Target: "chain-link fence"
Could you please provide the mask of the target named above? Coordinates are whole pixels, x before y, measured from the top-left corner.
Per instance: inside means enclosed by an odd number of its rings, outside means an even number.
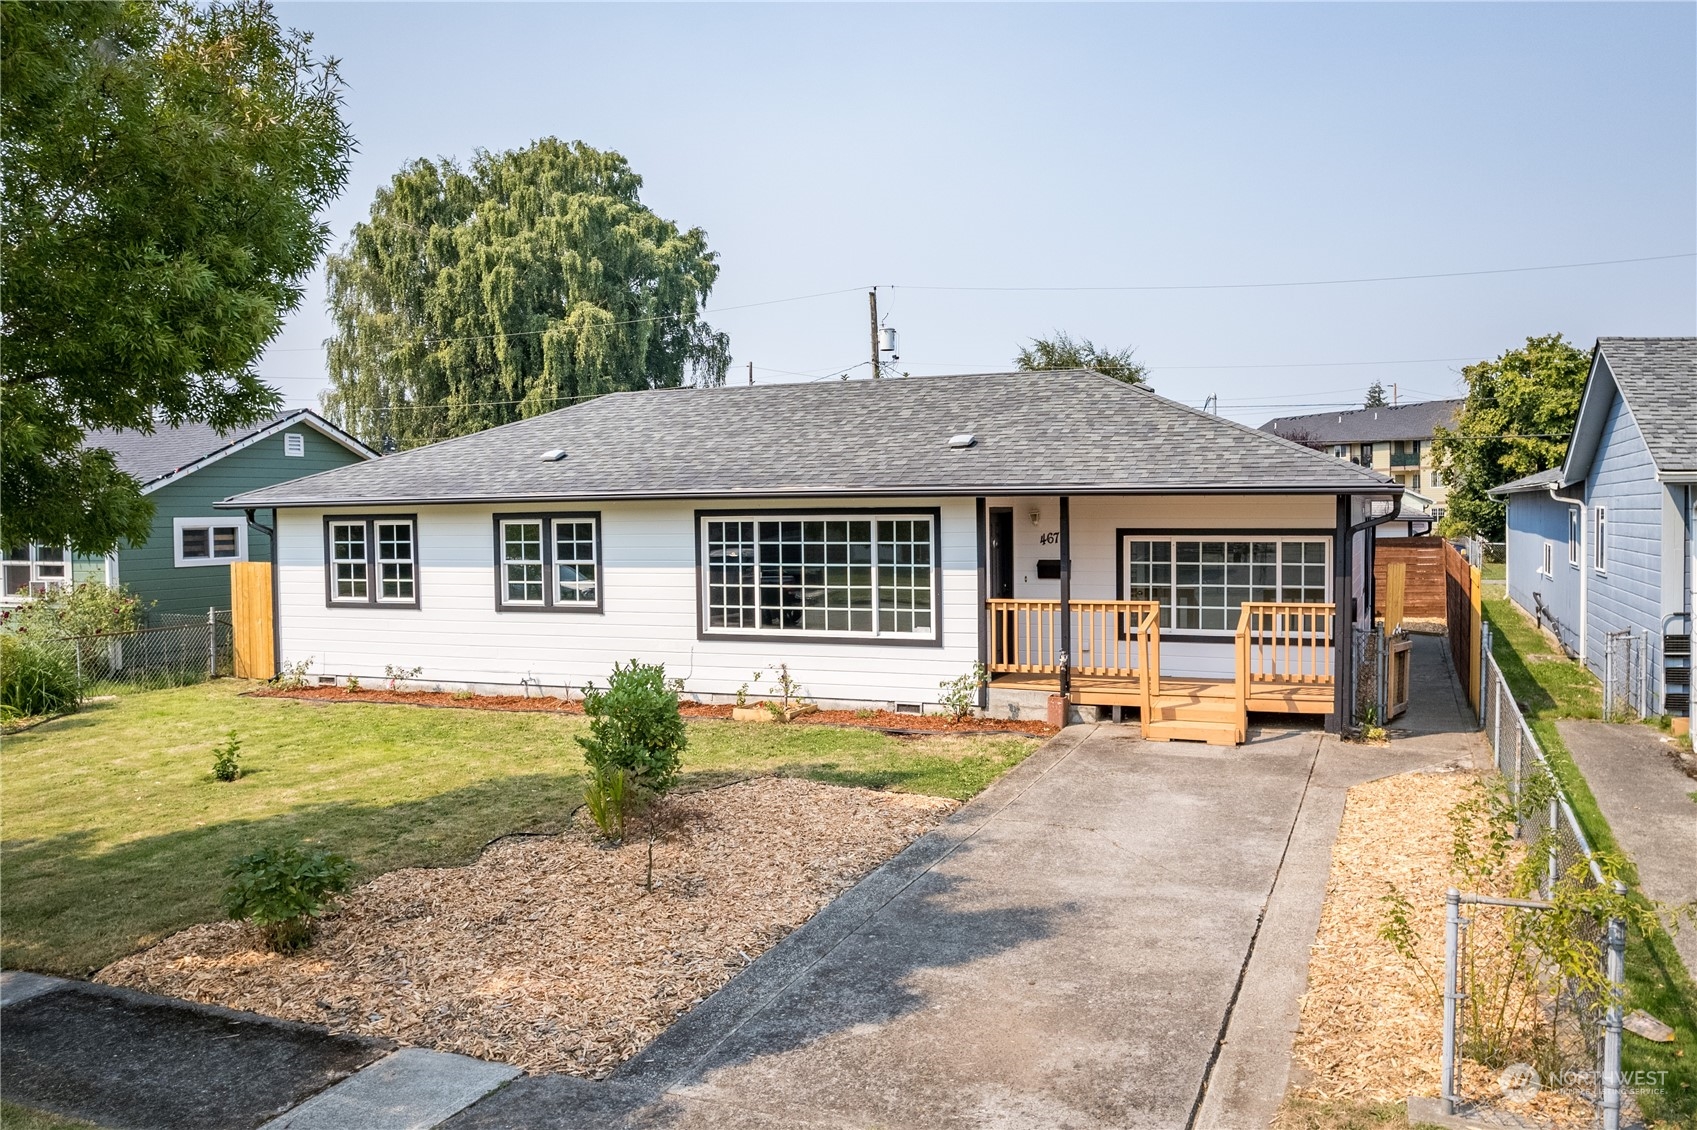
[[[1624,720],[1630,718],[1643,718],[1659,712],[1659,704],[1653,701],[1656,696],[1659,659],[1654,637],[1649,633],[1626,630],[1608,633],[1605,637],[1603,690],[1604,696],[1604,717],[1608,720]]]
[[[1355,675],[1354,724],[1358,726],[1384,726],[1388,720],[1387,651],[1385,634],[1381,624],[1369,627],[1357,626],[1353,629],[1353,670]]]
[[[1540,893],[1544,900],[1554,898],[1558,882],[1577,876],[1588,888],[1602,887],[1607,881],[1572,808],[1490,650],[1488,629],[1483,650],[1481,717],[1485,735],[1517,813],[1516,837],[1540,854]],[[1562,1080],[1568,1089],[1596,1103],[1598,1123],[1608,1130],[1619,1130],[1621,1110],[1620,1071],[1621,1008],[1620,991],[1624,983],[1624,923],[1614,918],[1605,925],[1585,915],[1574,915],[1573,927],[1602,962],[1601,978],[1588,987],[1568,978],[1554,1000],[1545,1002],[1549,1032],[1557,1034],[1553,1054],[1560,1058],[1576,1058],[1591,1065]],[[1543,913],[1553,908],[1545,901],[1495,898],[1451,891],[1446,934],[1444,1098],[1458,1109],[1467,1105],[1455,1059],[1478,1035],[1467,1032],[1467,1010],[1461,1007],[1473,990],[1466,981],[1472,917],[1462,915],[1461,906],[1502,908],[1505,913]],[[1599,982],[1613,987],[1606,994],[1595,991]]]
[[[233,674],[233,632],[230,612],[214,610],[203,616],[154,613],[148,626],[128,633],[64,638],[54,643],[71,652],[82,697],[190,685]]]

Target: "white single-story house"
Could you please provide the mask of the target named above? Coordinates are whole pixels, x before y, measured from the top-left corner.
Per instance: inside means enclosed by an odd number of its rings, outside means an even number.
[[[726,701],[745,683],[758,696],[781,662],[819,703],[921,710],[937,705],[940,685],[984,664],[993,677],[980,702],[994,713],[1041,713],[1054,692],[1080,707],[1138,708],[1150,736],[1241,741],[1248,711],[1326,713],[1335,727],[1349,722],[1350,625],[1369,620],[1373,525],[1397,515],[1400,488],[1386,476],[1088,371],[1056,371],[618,393],[513,424],[231,497],[224,507],[276,511],[276,625],[281,663],[311,661],[318,676],[380,676],[386,667],[422,667],[421,681],[446,687],[573,694],[623,660],[662,661],[692,697]]]
[[[1617,689],[1648,712],[1690,717],[1692,613],[1697,606],[1697,374],[1697,338],[1608,338],[1597,341],[1574,430],[1562,465],[1501,485],[1491,493],[1505,501],[1508,595],[1601,677],[1606,676],[1611,637],[1620,663],[1631,650],[1639,670],[1616,673]]]

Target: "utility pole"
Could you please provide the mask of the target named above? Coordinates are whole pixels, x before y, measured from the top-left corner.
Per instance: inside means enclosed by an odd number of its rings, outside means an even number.
[[[754,374],[754,367],[752,361],[748,361],[748,383],[751,387],[755,383]]]
[[[869,292],[871,361],[873,379],[881,379],[879,328],[876,292],[875,288]]]
[[[1392,406],[1394,407],[1398,405],[1398,386],[1396,382],[1393,382],[1392,391]]]

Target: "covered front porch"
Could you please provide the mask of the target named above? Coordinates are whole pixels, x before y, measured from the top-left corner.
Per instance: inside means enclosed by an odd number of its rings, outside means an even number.
[[[1370,604],[1372,514],[1365,500],[1341,495],[1244,494],[1003,496],[981,502],[981,658],[990,680],[983,703],[996,714],[1040,712],[1052,694],[1064,694],[1072,706],[1135,710],[1145,738],[1237,744],[1246,739],[1250,714],[1320,714],[1332,729],[1348,723],[1352,624]]]
[[[1336,710],[1337,625],[1334,606],[1328,603],[1243,602],[1234,612],[1232,637],[1219,646],[1231,648],[1232,674],[1224,679],[1162,674],[1161,657],[1162,605],[1151,600],[988,599],[990,691],[1065,694],[1073,705],[1136,709],[1144,738],[1152,740],[1195,740],[1231,746],[1246,740],[1249,713],[1329,715]]]

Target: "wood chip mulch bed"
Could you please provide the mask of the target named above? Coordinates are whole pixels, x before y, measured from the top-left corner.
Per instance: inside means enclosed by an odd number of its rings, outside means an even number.
[[[1444,901],[1451,879],[1452,812],[1477,781],[1471,770],[1414,772],[1351,787],[1335,845],[1320,924],[1311,954],[1308,981],[1294,1048],[1294,1093],[1306,1099],[1387,1102],[1440,1093],[1442,1001],[1440,992],[1379,936],[1388,909],[1382,898],[1393,884],[1413,905],[1425,966],[1441,978],[1444,965]],[[1534,1100],[1504,1107],[1519,1116],[1553,1127],[1589,1127],[1595,1110],[1568,1094],[1543,1090]],[[1461,1092],[1470,1099],[1492,1099],[1501,1094],[1497,1073],[1469,1060],[1460,1063]],[[1488,945],[1493,921],[1483,912],[1475,916],[1475,945]]]
[[[249,696],[343,703],[393,704],[443,708],[582,715],[582,701],[544,696],[496,695],[458,695],[449,692],[371,689],[352,691],[340,686],[311,686],[300,688],[262,687],[245,693]],[[892,733],[973,735],[1011,733],[1050,736],[1058,731],[1043,721],[969,717],[959,721],[947,714],[917,714],[883,711],[819,710],[793,718],[789,725],[818,725],[879,730]],[[680,705],[684,718],[703,720],[730,720],[732,704],[685,702]]]
[[[669,799],[661,807],[662,837],[653,845],[653,891],[646,889],[650,845],[644,836],[610,848],[582,828],[558,836],[502,839],[468,867],[395,870],[353,890],[321,924],[312,949],[286,958],[260,949],[248,928],[232,922],[196,925],[100,971],[98,981],[514,1064],[526,1070],[602,1078],[857,880],[941,821],[958,804],[947,799],[833,786],[795,779],[765,778]]]

